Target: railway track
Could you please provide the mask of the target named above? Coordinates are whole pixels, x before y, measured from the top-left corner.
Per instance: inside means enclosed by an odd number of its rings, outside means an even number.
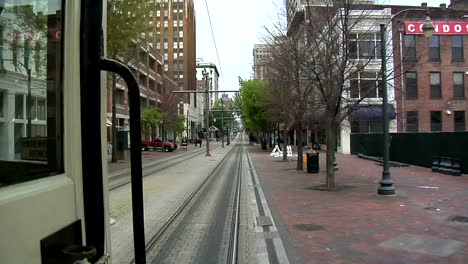
[[[237,253],[239,230],[240,192],[243,155],[245,151],[240,143],[235,145],[212,171],[193,191],[165,222],[159,230],[147,242],[146,251],[148,263],[205,263],[209,262],[222,263],[237,263]],[[186,159],[190,155],[186,155],[180,159]]]
[[[144,177],[159,171],[176,165],[183,161],[205,153],[204,149],[197,150],[178,155],[160,160],[155,162],[148,163],[143,165],[143,177]],[[131,182],[130,172],[131,174],[130,168],[128,168],[116,173],[110,174],[109,179],[109,190],[113,190],[123,186]],[[219,146],[214,146],[213,149],[219,148]]]

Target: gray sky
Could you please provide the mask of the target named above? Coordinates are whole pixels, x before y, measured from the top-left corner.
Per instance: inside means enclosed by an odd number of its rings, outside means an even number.
[[[220,90],[238,90],[238,76],[244,79],[250,79],[252,72],[253,59],[252,55],[253,45],[262,42],[261,37],[265,35],[264,26],[271,27],[277,19],[282,7],[283,0],[206,0],[208,7],[219,57],[219,63],[218,61],[208,18],[205,0],[195,0],[196,22],[197,58],[201,58],[206,62],[212,62],[216,64],[220,73],[220,81],[219,86]],[[450,4],[450,0],[378,0],[374,2],[390,4],[396,4],[418,6],[423,2],[427,2],[429,6],[438,6],[442,3]]]

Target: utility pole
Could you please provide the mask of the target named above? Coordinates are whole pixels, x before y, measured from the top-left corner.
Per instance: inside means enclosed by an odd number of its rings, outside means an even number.
[[[221,107],[222,105],[221,112],[221,126],[222,134],[221,132],[222,144],[222,148],[224,148],[224,103],[222,97],[221,99]]]
[[[205,70],[203,70],[202,73],[204,77],[203,77],[205,81],[205,90],[201,90],[181,91],[171,91],[174,93],[204,93],[205,97],[206,105],[205,104],[206,110],[205,123],[207,131],[206,136],[207,134],[207,148],[205,157],[206,156],[211,156],[209,149],[208,129],[209,127],[209,93],[218,93],[221,91],[215,91],[209,90],[209,73]],[[238,90],[223,90],[223,92],[238,92]]]
[[[210,152],[209,143],[209,84],[209,75],[208,71],[205,70],[207,69],[203,69],[202,73],[204,77],[205,81],[205,117],[206,137],[206,152],[205,156],[211,156]]]

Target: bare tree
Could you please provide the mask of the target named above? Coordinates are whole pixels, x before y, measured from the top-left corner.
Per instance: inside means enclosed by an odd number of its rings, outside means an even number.
[[[304,61],[310,52],[309,48],[303,40],[301,34],[288,34],[287,28],[284,21],[281,20],[271,29],[266,28],[267,36],[265,39],[270,48],[271,56],[267,65],[268,78],[270,93],[269,100],[272,110],[279,119],[284,122],[284,137],[283,156],[285,160],[286,150],[287,125],[290,124],[294,126],[296,132],[297,140],[296,144],[298,156],[296,170],[303,170],[303,135],[306,113],[310,111],[315,106],[311,96],[315,83],[307,79],[305,73],[307,64]]]

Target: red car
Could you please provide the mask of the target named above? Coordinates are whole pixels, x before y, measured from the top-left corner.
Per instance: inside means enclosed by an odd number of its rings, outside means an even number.
[[[147,151],[149,149],[160,150],[166,152],[171,152],[175,149],[175,145],[171,142],[166,141],[164,142],[159,138],[157,138],[151,141],[141,141],[141,147],[143,151]]]

